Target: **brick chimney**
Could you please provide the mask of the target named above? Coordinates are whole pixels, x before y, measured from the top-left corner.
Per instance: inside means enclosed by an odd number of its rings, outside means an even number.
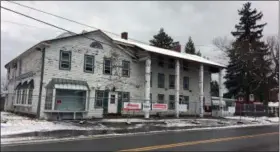
[[[128,33],[126,32],[122,32],[121,34],[121,38],[127,40],[128,38]]]
[[[179,42],[174,42],[173,45],[173,50],[177,52],[181,52],[181,46]]]

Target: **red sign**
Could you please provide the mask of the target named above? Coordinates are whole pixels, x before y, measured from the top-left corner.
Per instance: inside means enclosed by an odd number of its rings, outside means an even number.
[[[134,103],[128,102],[124,102],[123,106],[123,110],[141,110],[142,106],[142,104],[140,103]]]
[[[61,104],[61,100],[57,100],[57,104]]]
[[[152,104],[152,110],[167,110],[168,108],[167,104]]]

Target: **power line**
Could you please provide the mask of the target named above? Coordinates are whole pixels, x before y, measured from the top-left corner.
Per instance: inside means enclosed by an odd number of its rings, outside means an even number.
[[[68,18],[64,17],[51,13],[41,10],[22,4],[12,1],[6,1],[10,3],[11,3],[27,8],[40,12],[46,14],[59,18],[65,20],[81,25],[87,27],[94,29],[101,30],[105,32],[105,33],[109,33],[114,35],[120,37],[120,35],[109,31],[98,28],[94,26],[87,25],[87,24],[76,21]],[[142,41],[130,38],[128,38],[128,39],[138,42],[148,45],[151,45],[147,43]],[[193,45],[195,46],[210,47],[215,48],[214,46],[206,45]]]
[[[15,11],[8,8],[6,8],[2,6],[0,7],[6,10],[10,11],[19,15],[21,15],[30,19],[32,19],[42,23],[56,28],[70,33],[77,34],[78,36],[78,34],[63,28],[46,22],[32,17],[28,15]],[[117,48],[116,47],[109,44],[105,43],[101,41],[96,40],[92,38],[87,37],[83,35],[80,35],[80,36],[85,38],[88,39],[104,44],[109,46],[113,48]],[[196,70],[194,71],[199,71],[199,69],[193,68],[188,67],[183,65],[182,67],[187,67],[185,68]],[[151,58],[154,60],[159,61],[157,58]],[[163,61],[165,63],[170,64],[169,62]]]
[[[27,24],[17,22],[6,20],[1,20],[1,22],[5,22],[13,24],[26,26],[34,28],[42,29],[46,29],[47,28],[39,27]],[[52,30],[53,30],[53,29],[52,28]]]

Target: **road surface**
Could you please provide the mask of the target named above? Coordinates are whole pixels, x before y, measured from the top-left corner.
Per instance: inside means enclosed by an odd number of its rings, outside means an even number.
[[[278,124],[273,126],[267,126],[244,128],[223,129],[213,130],[188,131],[178,132],[170,132],[151,134],[120,136],[101,138],[97,138],[83,139],[71,141],[50,142],[25,144],[9,145],[1,145],[1,151],[43,151],[84,151],[279,151],[279,128]]]

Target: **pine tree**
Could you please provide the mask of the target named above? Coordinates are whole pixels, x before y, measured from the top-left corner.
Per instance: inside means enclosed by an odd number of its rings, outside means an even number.
[[[194,53],[197,55],[201,57],[202,55],[199,49],[198,52]]]
[[[174,45],[173,47],[173,40],[169,35],[165,33],[163,28],[161,28],[158,34],[154,35],[152,40],[150,40],[150,45],[162,48],[169,49],[173,49]]]
[[[196,52],[195,48],[194,43],[191,38],[190,36],[189,39],[187,43],[186,44],[185,49],[185,53],[193,54],[197,53]]]
[[[253,93],[258,100],[264,101],[267,96],[265,92],[268,92],[263,88],[266,88],[267,79],[266,76],[269,71],[269,67],[270,63],[266,58],[268,51],[267,46],[261,41],[263,29],[266,24],[256,24],[257,21],[261,20],[263,14],[255,9],[251,10],[251,4],[252,3],[248,2],[243,5],[242,10],[238,10],[238,14],[240,15],[240,21],[238,25],[235,25],[236,31],[230,33],[236,38],[232,45],[232,49],[228,51],[228,57],[231,59],[227,68],[226,80],[225,84],[229,92],[228,93],[229,96],[235,96],[240,93],[244,94],[247,102],[249,99],[249,94]]]

